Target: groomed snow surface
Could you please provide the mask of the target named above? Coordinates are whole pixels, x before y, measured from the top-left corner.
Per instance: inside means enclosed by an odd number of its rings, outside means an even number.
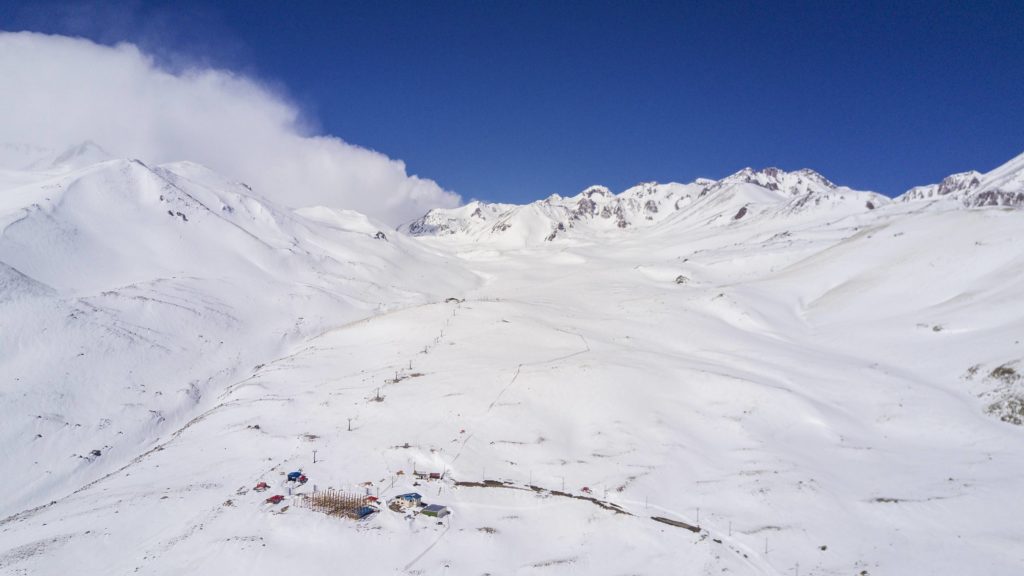
[[[4,172],[0,208],[0,464],[0,574],[752,574],[793,575],[1020,574],[1024,561],[1024,429],[1013,420],[1024,415],[1024,211],[1002,207],[967,208],[960,202],[895,202],[864,209],[861,195],[806,172],[771,176],[801,189],[788,195],[754,172],[717,188],[710,180],[660,189],[691,201],[635,226],[576,224],[547,241],[552,206],[516,214],[502,232],[530,231],[514,239],[491,232],[510,207],[489,208],[486,227],[412,239],[352,213],[321,209],[289,211],[194,164],[149,167],[136,161],[99,158],[88,147],[34,172]],[[413,491],[453,512],[441,520],[387,509],[356,522],[300,507],[301,495],[329,488],[388,498]],[[284,475],[300,468],[310,482],[291,487]],[[593,189],[597,214],[612,195]],[[444,476],[417,480],[414,471]]]

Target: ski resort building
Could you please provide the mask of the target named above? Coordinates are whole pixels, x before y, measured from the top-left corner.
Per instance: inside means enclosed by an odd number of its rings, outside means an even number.
[[[424,515],[438,518],[442,518],[450,514],[450,510],[445,506],[437,504],[432,504],[425,507],[421,512]]]
[[[420,494],[416,493],[405,493],[407,494],[402,494],[396,497],[395,500],[402,508],[408,508],[420,506],[422,505],[422,498]]]

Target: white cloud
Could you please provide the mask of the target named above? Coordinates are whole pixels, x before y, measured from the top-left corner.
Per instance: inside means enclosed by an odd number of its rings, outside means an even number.
[[[407,175],[404,163],[327,135],[312,135],[303,127],[298,108],[250,78],[224,70],[201,68],[172,72],[161,69],[152,58],[130,43],[107,47],[84,39],[19,32],[0,32],[0,141],[61,149],[91,139],[113,154],[158,163],[180,160],[197,161],[230,177],[246,181],[266,197],[293,207],[317,204],[357,210],[394,224],[419,216],[429,208],[458,205],[459,197],[430,180]]]

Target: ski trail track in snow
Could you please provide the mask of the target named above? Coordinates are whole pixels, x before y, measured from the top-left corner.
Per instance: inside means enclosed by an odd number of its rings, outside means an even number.
[[[438,536],[436,539],[407,564],[404,566],[402,570],[407,572],[428,553],[441,542],[450,529],[450,524],[448,524],[442,532]]]
[[[591,351],[590,346],[585,337],[580,334],[561,329],[554,329],[557,331],[573,335],[579,337],[584,345],[584,349],[571,353],[540,361],[518,364],[516,369],[512,377],[506,386],[501,389],[495,398],[489,405],[485,413],[489,413],[501,398],[514,384],[518,378],[524,366],[528,367],[545,365],[555,363],[585,354]]]

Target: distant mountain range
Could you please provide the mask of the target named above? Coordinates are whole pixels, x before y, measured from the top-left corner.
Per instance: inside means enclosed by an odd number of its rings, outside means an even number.
[[[593,186],[571,197],[554,196],[525,205],[498,204],[474,201],[455,209],[433,209],[420,218],[400,227],[413,236],[452,235],[516,242],[553,241],[577,230],[599,231],[643,227],[665,223],[682,226],[731,225],[769,218],[833,218],[875,210],[894,204],[924,202],[940,208],[995,206],[1024,207],[1024,158],[1023,154],[989,173],[968,172],[949,176],[940,183],[916,187],[893,199],[874,193],[838,186],[817,172],[807,169],[788,172],[775,168],[757,170],[746,168],[720,180],[699,179],[689,184],[669,183],[643,183],[616,194],[602,186]]]

